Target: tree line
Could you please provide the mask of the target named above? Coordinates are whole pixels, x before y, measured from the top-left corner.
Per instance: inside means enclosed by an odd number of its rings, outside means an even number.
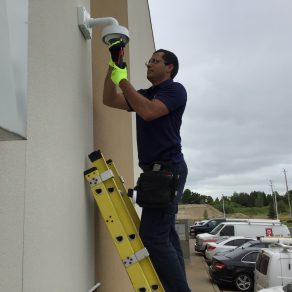
[[[234,213],[236,209],[241,208],[257,208],[268,207],[269,210],[268,215],[271,218],[275,218],[276,214],[275,205],[275,196],[277,201],[277,207],[278,213],[289,212],[289,206],[288,195],[290,199],[290,203],[292,203],[292,189],[284,195],[280,195],[275,191],[273,195],[271,194],[267,194],[264,192],[258,191],[254,191],[248,194],[248,193],[241,192],[239,193],[235,192],[230,196],[225,196],[223,195],[214,199],[210,196],[202,195],[198,193],[192,191],[188,189],[185,189],[180,204],[209,204],[223,212],[223,199],[224,201],[224,208],[226,213]]]

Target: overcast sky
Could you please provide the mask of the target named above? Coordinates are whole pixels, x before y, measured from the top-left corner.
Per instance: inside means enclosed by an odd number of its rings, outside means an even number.
[[[287,170],[288,189],[292,189],[292,19],[292,0],[149,0],[150,10],[156,49],[163,48],[176,52],[180,62],[180,70],[176,80],[186,87],[188,94],[188,101],[182,127],[182,140],[183,150],[189,169],[189,176],[185,187],[204,195],[218,196],[231,195],[235,192],[263,191],[271,194],[270,180],[272,180],[274,190],[283,195],[286,191],[283,169]]]

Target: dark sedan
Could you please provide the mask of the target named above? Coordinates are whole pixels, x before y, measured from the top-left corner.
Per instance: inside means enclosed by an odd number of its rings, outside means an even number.
[[[253,289],[254,279],[254,273],[255,265],[258,254],[260,250],[260,247],[249,247],[242,249],[243,248],[238,248],[224,255],[218,256],[217,255],[212,258],[211,264],[209,268],[209,273],[212,281],[219,285],[223,285],[230,284],[234,285],[239,291],[250,291]]]

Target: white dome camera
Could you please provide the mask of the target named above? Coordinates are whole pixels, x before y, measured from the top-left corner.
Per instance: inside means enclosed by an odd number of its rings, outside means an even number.
[[[111,25],[105,26],[102,32],[102,39],[105,44],[109,45],[111,44],[117,40],[122,40],[126,45],[129,41],[129,34],[128,30],[124,27],[119,25],[113,24]]]
[[[126,45],[129,41],[129,33],[128,29],[120,25],[116,19],[111,17],[99,18],[91,18],[90,15],[84,7],[77,7],[78,17],[78,25],[85,39],[91,39],[92,35],[92,28],[97,25],[101,25],[105,27],[102,31],[102,39],[105,44],[109,45],[118,40],[123,40]]]

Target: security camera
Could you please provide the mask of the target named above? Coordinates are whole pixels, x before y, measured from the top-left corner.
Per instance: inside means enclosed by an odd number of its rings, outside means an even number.
[[[129,41],[129,34],[128,30],[124,27],[116,24],[112,24],[112,25],[105,26],[103,30],[102,31],[102,39],[105,44],[109,45],[116,41],[117,40],[122,40],[126,45]]]
[[[102,39],[105,44],[109,45],[118,40],[122,40],[126,45],[129,41],[129,33],[128,29],[120,25],[116,19],[111,17],[99,18],[91,18],[89,12],[83,7],[77,7],[78,19],[78,25],[85,39],[91,39],[92,35],[92,28],[97,25],[101,25],[104,26],[102,33]]]

